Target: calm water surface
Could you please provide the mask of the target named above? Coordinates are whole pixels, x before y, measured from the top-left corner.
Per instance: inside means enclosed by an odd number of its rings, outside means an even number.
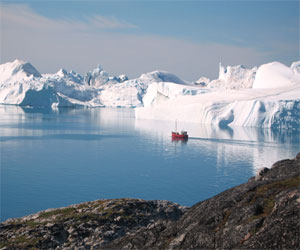
[[[276,160],[294,157],[300,149],[299,142],[300,135],[296,132],[238,128],[232,129],[222,129],[196,124],[178,123],[178,128],[187,129],[191,138],[187,143],[171,142],[170,133],[174,128],[174,123],[158,121],[135,120],[133,109],[63,109],[55,111],[44,109],[33,109],[8,106],[0,106],[0,147],[1,179],[1,221],[14,217],[22,216],[49,208],[65,206],[76,203],[98,199],[128,197],[147,199],[163,199],[189,206],[208,198],[230,187],[245,182],[259,167],[270,167]]]

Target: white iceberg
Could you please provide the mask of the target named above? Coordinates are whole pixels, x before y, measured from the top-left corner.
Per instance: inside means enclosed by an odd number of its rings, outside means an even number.
[[[220,62],[219,69],[219,78],[208,83],[207,87],[211,88],[234,89],[238,89],[251,88],[253,84],[256,74],[257,68],[255,67],[251,69],[247,69],[243,66],[242,65],[234,66],[230,66],[224,67]]]
[[[266,64],[265,64],[259,67],[255,80],[253,84],[253,88],[261,88],[259,89],[266,88],[283,88],[299,84],[300,81],[299,64],[295,63],[292,64],[291,68],[288,67],[278,62],[274,62]]]
[[[98,65],[96,69],[93,70],[88,72],[84,77],[84,81],[87,86],[100,86],[108,82],[109,81],[109,77],[107,72],[103,70],[102,66],[100,65]]]
[[[26,62],[16,59],[15,61],[6,63],[0,65],[0,83],[9,82],[19,82],[23,80],[29,80],[35,78],[39,78],[43,76],[28,62]]]
[[[191,96],[177,95],[174,99],[168,98],[162,99],[158,102],[151,101],[151,105],[146,105],[135,110],[136,118],[139,119],[175,120],[189,122],[193,122],[218,126],[234,126],[300,129],[300,81],[296,72],[290,68],[274,63],[263,65],[257,70],[260,76],[258,79],[253,77],[256,70],[255,68],[249,71],[243,69],[241,74],[233,74],[239,78],[232,77],[232,73],[230,73],[230,77],[223,76],[229,73],[220,70],[219,80],[227,81],[228,86],[235,86],[237,78],[243,87],[236,89],[231,87],[227,88],[223,85],[219,88],[202,88],[203,91]],[[277,83],[275,85],[272,75],[274,72],[281,76],[281,84]],[[240,72],[241,66],[236,68],[232,67],[231,72]],[[149,90],[143,99],[147,99],[150,92]],[[252,80],[253,88],[249,87]]]
[[[137,78],[128,80],[126,75],[111,77],[106,73],[100,65],[83,76],[73,71],[68,71],[61,69],[55,74],[41,74],[29,63],[18,60],[0,65],[0,103],[27,106],[68,107],[98,107],[102,106],[115,107],[136,107],[135,114],[137,119],[153,119],[192,122],[215,125],[220,127],[229,126],[291,128],[299,129],[300,125],[300,62],[295,62],[289,67],[277,62],[270,63],[262,65],[258,68],[247,69],[242,66],[230,66],[224,67],[220,64],[218,79],[210,81],[209,79],[202,77],[198,81],[190,83],[181,79],[174,74],[164,71],[155,71],[144,74]]]
[[[170,82],[185,85],[189,83],[181,79],[177,76],[173,74],[166,71],[153,71],[145,74],[143,74],[138,78],[142,81],[150,83],[155,82]]]
[[[146,107],[156,105],[175,98],[179,96],[187,96],[196,95],[207,92],[207,90],[194,86],[189,86],[175,83],[171,82],[154,82],[148,86],[147,92],[143,98],[143,106]]]
[[[197,85],[203,87],[207,87],[210,82],[210,79],[206,77],[201,77],[196,81],[192,83],[195,85]]]

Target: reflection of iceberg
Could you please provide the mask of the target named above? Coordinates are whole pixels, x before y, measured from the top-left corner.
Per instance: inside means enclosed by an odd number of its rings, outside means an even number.
[[[204,149],[208,150],[207,154],[216,154],[218,169],[235,162],[243,162],[252,166],[253,175],[260,167],[271,167],[273,163],[280,159],[291,158],[299,151],[300,133],[296,131],[288,131],[241,127],[236,127],[228,129],[192,123],[184,123],[178,122],[178,129],[183,128],[189,132],[189,138],[188,145],[193,145],[188,149],[196,154],[200,154]],[[146,135],[155,139],[152,141],[160,141],[166,149],[171,140],[171,132],[174,128],[174,123],[166,121],[148,120],[135,120],[135,129]],[[238,165],[226,170],[227,172],[234,171],[234,167],[240,168]]]
[[[25,140],[43,138],[47,139],[52,138],[57,138],[58,136],[70,138],[71,136],[75,138],[82,138],[82,135],[94,135],[99,139],[98,135],[109,136],[115,136],[109,131],[114,128],[121,133],[120,134],[124,133],[124,129],[132,127],[134,123],[134,111],[131,109],[115,109],[111,108],[89,109],[77,109],[63,108],[55,109],[40,107],[36,108],[12,106],[0,105],[0,115],[1,119],[0,128],[0,137],[1,141],[8,141],[8,138],[13,139],[19,138]],[[79,125],[73,124],[75,122],[81,124]]]
[[[217,127],[209,125],[203,124],[183,122],[178,122],[178,129],[181,130],[182,129],[187,130],[191,139],[203,139],[208,138],[213,140],[217,139],[224,142],[233,143],[234,141],[254,143],[256,142],[267,143],[294,143],[299,142],[299,132],[295,131],[283,130],[267,129],[251,127]],[[174,122],[159,120],[141,120],[135,119],[135,127],[136,129],[148,134],[156,134],[158,133],[169,137],[171,132],[174,128],[175,120]]]
[[[271,167],[273,163],[281,159],[288,158],[293,158],[299,150],[300,135],[299,131],[292,131],[294,132],[266,129],[260,129],[240,127],[238,128],[234,128],[233,144],[222,144],[218,143],[218,166],[221,167],[224,165],[224,160],[229,162],[235,159],[239,159],[246,162],[251,162],[253,169],[253,174],[255,174],[257,170],[263,167]]]

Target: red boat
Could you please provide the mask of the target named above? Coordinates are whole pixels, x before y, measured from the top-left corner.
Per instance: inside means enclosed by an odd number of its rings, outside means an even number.
[[[188,136],[187,131],[183,131],[179,132],[181,133],[177,132],[177,121],[176,119],[175,126],[175,131],[176,132],[172,131],[172,140],[188,140]]]
[[[181,133],[177,132],[172,132],[172,139],[179,140],[188,140],[188,136],[187,131],[181,131]]]

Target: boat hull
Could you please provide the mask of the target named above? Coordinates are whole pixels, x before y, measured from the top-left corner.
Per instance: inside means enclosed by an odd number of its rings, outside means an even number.
[[[188,140],[188,135],[186,134],[180,134],[177,132],[172,132],[172,139],[175,140]]]

